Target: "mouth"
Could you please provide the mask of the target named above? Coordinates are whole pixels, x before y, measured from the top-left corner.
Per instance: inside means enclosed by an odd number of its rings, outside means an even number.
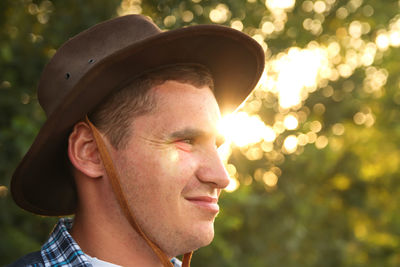
[[[206,196],[199,196],[195,197],[189,197],[185,198],[186,200],[195,205],[199,208],[206,210],[213,213],[218,213],[219,211],[218,198]]]

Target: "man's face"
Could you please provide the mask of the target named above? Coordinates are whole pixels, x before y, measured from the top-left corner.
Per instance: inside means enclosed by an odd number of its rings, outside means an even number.
[[[152,89],[157,104],[154,111],[134,119],[131,126],[128,145],[121,149],[112,151],[114,162],[119,174],[130,205],[139,224],[147,235],[170,256],[181,254],[209,244],[212,240],[214,235],[213,223],[219,208],[217,202],[221,189],[227,186],[229,181],[226,171],[217,153],[216,146],[216,124],[220,116],[218,105],[209,87],[197,88],[191,85],[172,81],[168,81]]]

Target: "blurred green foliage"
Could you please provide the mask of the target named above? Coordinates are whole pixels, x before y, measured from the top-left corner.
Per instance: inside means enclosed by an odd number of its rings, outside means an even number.
[[[296,106],[284,110],[279,104],[279,96],[269,91],[259,98],[262,104],[256,113],[268,124],[272,125],[282,116],[292,113],[299,117],[299,125],[296,129],[281,131],[273,143],[273,149],[252,160],[245,156],[249,148],[234,148],[229,161],[237,170],[236,177],[241,184],[235,192],[223,194],[221,201],[222,210],[216,221],[216,237],[211,245],[196,252],[191,263],[195,266],[400,266],[400,151],[400,90],[400,51],[394,41],[392,45],[376,47],[370,64],[356,64],[349,72],[321,82]],[[37,102],[36,87],[42,68],[57,48],[70,37],[93,24],[109,18],[131,12],[141,13],[150,16],[161,28],[170,29],[194,24],[215,23],[230,26],[236,21],[243,31],[252,36],[260,35],[267,47],[267,62],[274,60],[282,53],[288,53],[291,47],[306,48],[311,42],[326,47],[335,42],[340,46],[339,58],[333,58],[332,69],[339,69],[347,56],[357,50],[356,40],[375,44],[381,33],[387,33],[400,17],[399,0],[352,0],[296,1],[294,6],[278,13],[261,0],[185,0],[177,1],[133,0],[59,1],[1,0],[0,8],[0,186],[8,186],[14,168],[28,148],[44,119],[44,115]],[[7,191],[0,187],[0,265],[7,263],[30,251],[38,249],[51,230],[56,219],[33,216],[16,207]],[[327,142],[323,145],[312,142],[299,146],[295,152],[286,154],[282,148],[286,136],[310,133],[315,121],[321,127],[313,133]],[[275,186],[269,186],[262,178],[262,174],[268,171],[275,173],[279,180]],[[385,76],[384,81],[371,89],[368,84],[382,79],[371,74],[377,71]],[[366,28],[360,36],[352,32],[356,23],[362,23]],[[265,22],[274,23],[275,31],[266,33],[261,31]],[[220,10],[220,17],[211,17],[212,10]],[[260,142],[251,147],[261,147]]]

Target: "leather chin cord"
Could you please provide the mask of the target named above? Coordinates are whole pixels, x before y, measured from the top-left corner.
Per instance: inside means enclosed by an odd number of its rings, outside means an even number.
[[[146,242],[157,256],[164,267],[173,267],[173,265],[164,252],[153,242],[148,238],[137,223],[134,216],[132,211],[127,203],[126,198],[121,186],[119,177],[113,163],[108,150],[99,132],[95,126],[91,123],[87,116],[85,116],[86,123],[90,126],[101,157],[103,163],[106,171],[109,177],[114,193],[123,212],[130,224],[136,231]],[[182,262],[182,267],[190,267],[190,262],[193,252],[188,253],[184,254]]]

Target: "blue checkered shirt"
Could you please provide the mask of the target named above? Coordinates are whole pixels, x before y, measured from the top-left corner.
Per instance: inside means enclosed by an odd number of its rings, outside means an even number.
[[[18,261],[10,266],[49,267],[92,267],[92,265],[87,257],[69,233],[68,231],[72,226],[72,219],[62,218],[55,227],[48,240],[42,247],[39,256],[38,252],[30,254],[22,258]],[[175,267],[181,267],[181,263],[178,259],[174,258],[171,261]]]

